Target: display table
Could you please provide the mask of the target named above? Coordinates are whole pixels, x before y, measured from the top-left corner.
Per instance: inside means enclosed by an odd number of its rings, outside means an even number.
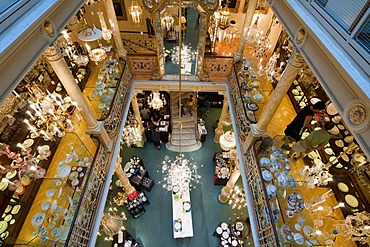
[[[190,195],[189,188],[188,188],[185,193],[184,191],[180,197],[180,192],[176,193],[172,193],[172,199],[173,219],[173,228],[174,238],[180,238],[193,237],[193,230],[192,219],[191,208]]]

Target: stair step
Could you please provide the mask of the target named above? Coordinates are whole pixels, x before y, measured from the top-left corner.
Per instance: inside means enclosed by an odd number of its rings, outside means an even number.
[[[183,128],[181,132],[183,133],[181,134],[194,134],[195,132],[194,128]],[[179,130],[177,128],[173,128],[172,133],[172,135],[179,135]]]
[[[195,134],[194,133],[184,134],[182,132],[181,136],[181,140],[195,140],[196,138]],[[171,142],[175,141],[179,141],[180,139],[180,134],[172,134],[171,137]]]
[[[196,144],[198,142],[194,139],[190,140],[181,140],[181,147],[184,147]],[[178,140],[172,140],[171,143],[172,146],[180,146],[180,141]]]

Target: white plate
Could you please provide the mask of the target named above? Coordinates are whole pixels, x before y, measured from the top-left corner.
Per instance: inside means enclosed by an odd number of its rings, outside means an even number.
[[[33,226],[40,226],[43,222],[45,218],[45,213],[41,212],[40,212],[36,214],[35,214],[32,219],[31,222]]]
[[[328,114],[330,115],[334,115],[338,114],[338,110],[336,108],[333,103],[331,103],[327,106],[327,110],[326,108]]]
[[[329,162],[334,164],[338,162],[336,158],[338,158],[334,156],[330,156],[329,158]]]
[[[297,231],[301,231],[302,230],[302,226],[298,223],[296,223],[295,226],[295,228]]]
[[[339,169],[343,168],[344,166],[340,163],[338,163],[335,167]]]
[[[352,143],[354,139],[354,137],[352,136],[346,136],[344,139],[345,142],[348,143]]]
[[[314,104],[322,100],[318,99],[319,98],[311,98],[311,100],[310,100],[312,104]]]
[[[299,95],[299,91],[297,89],[293,89],[292,92],[294,95],[298,96]]]
[[[265,181],[271,181],[273,177],[270,171],[265,170],[263,171],[262,172],[262,176]]]
[[[8,222],[12,219],[12,215],[10,214],[9,214],[5,216],[4,219],[4,220]]]
[[[338,124],[337,126],[340,130],[344,130],[345,128],[342,124]]]
[[[59,161],[58,164],[59,168],[60,167],[64,166],[65,162],[63,161]]]
[[[223,231],[221,227],[217,227],[216,230],[217,234],[222,234]]]
[[[295,242],[299,245],[302,245],[304,243],[304,239],[302,235],[298,233],[296,233],[295,235],[294,233],[294,238]]]
[[[190,210],[191,206],[189,202],[185,202],[187,203],[184,203],[183,207],[185,208],[183,209],[187,211]]]
[[[302,226],[306,224],[306,220],[303,216],[299,216],[298,219],[298,223],[302,225]]]
[[[1,221],[0,224],[0,233],[4,233],[2,232],[6,231],[7,227],[8,227],[8,223],[5,221]]]
[[[79,172],[80,172],[84,169],[82,167],[78,167],[77,170]]]
[[[34,140],[32,139],[28,139],[24,141],[23,144],[24,148],[28,148],[32,146],[34,144]]]
[[[314,160],[315,159],[319,157],[319,156],[316,151],[312,151],[314,152],[310,152],[308,155],[308,157]]]
[[[337,185],[339,190],[345,193],[349,191],[349,187],[344,183],[343,182],[339,182]]]
[[[48,210],[50,206],[51,203],[48,201],[44,202],[41,206],[41,209],[44,210]]]
[[[54,189],[50,189],[46,192],[46,196],[49,197],[53,197],[55,194],[55,190]]]
[[[5,209],[4,213],[7,213],[11,211],[12,207],[11,205],[7,205],[6,209]]]
[[[17,173],[17,170],[13,170],[11,171],[10,171],[6,173],[6,177],[7,179],[11,179],[15,177]]]
[[[13,219],[8,223],[11,225],[13,225],[16,221],[17,220]]]
[[[225,232],[222,233],[222,237],[225,239],[227,239],[229,236],[228,232],[223,231]]]
[[[313,228],[309,226],[305,226],[303,229],[303,233],[304,233],[306,237],[313,237],[309,235],[313,233],[314,233],[314,229]]]
[[[327,153],[329,155],[334,155],[334,151],[330,148],[325,148],[325,153]]]
[[[79,180],[78,179],[74,179],[71,184],[73,186],[77,186],[79,184]]]
[[[342,156],[341,156],[344,161],[349,162],[349,158],[347,154],[342,154]]]
[[[225,230],[228,228],[228,224],[224,222],[222,224],[221,222],[221,227],[224,231]]]
[[[180,230],[181,228],[181,223],[177,222],[174,224],[174,229],[176,230]]]
[[[69,177],[70,180],[72,180],[78,177],[79,173],[76,171],[72,172],[71,172],[68,177]]]
[[[63,165],[65,166],[60,167],[58,174],[60,178],[65,178],[69,176],[67,175],[69,175],[71,171],[71,167],[67,165]]]
[[[340,132],[337,126],[334,126],[332,129],[328,130],[329,133],[334,135],[338,135]]]
[[[55,183],[55,184],[58,188],[62,183],[62,181],[61,180],[57,180]]]
[[[79,175],[80,178],[84,176],[85,175],[82,171]]]
[[[266,157],[264,157],[260,159],[260,164],[264,167],[265,167],[269,166],[270,162],[270,159]]]
[[[354,208],[358,207],[359,206],[359,202],[353,195],[349,194],[345,196],[345,200],[349,206],[353,207]]]
[[[336,146],[339,147],[344,147],[344,142],[341,140],[336,140],[335,143]]]
[[[15,205],[12,210],[11,213],[12,214],[14,215],[18,213],[21,207],[21,205]]]
[[[269,184],[266,188],[267,193],[268,195],[272,195],[276,193],[277,191],[277,189],[275,185]]]
[[[338,115],[336,116],[331,120],[335,123],[340,123],[341,119],[342,119],[341,116]]]
[[[319,164],[323,163],[321,159],[317,158],[315,159],[314,160],[314,164],[317,165],[321,165]]]

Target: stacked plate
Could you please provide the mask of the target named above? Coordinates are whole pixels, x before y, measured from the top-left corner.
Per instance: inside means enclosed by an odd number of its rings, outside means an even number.
[[[269,181],[271,181],[273,177],[270,171],[265,170],[263,171],[262,172],[262,176],[264,180],[268,182]]]

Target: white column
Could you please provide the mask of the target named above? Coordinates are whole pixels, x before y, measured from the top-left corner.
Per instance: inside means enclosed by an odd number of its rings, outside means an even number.
[[[120,58],[125,59],[126,59],[127,54],[127,50],[124,49],[123,42],[121,36],[119,27],[117,19],[112,0],[104,0],[104,4],[106,9],[107,15],[109,17],[109,21],[111,25],[111,28],[113,32],[113,36],[115,44],[117,50],[117,54]]]
[[[236,160],[235,163],[235,167],[230,176],[230,178],[226,185],[222,188],[221,192],[218,197],[219,201],[223,203],[227,203],[228,200],[235,185],[241,174],[240,171],[240,166],[238,160]]]
[[[240,38],[237,50],[234,55],[234,60],[235,62],[240,60],[242,57],[246,41],[245,40],[249,27],[250,28],[254,14],[255,10],[258,0],[251,0],[248,2],[248,6],[247,13],[246,13]]]
[[[276,112],[284,97],[287,93],[296,76],[305,64],[304,58],[301,55],[301,54],[293,49],[290,58],[287,63],[287,65],[283,72],[279,81],[275,89],[271,95],[265,107],[257,124],[252,124],[251,129],[245,142],[246,144],[246,149],[249,150],[250,148],[259,137],[267,136],[267,127]]]
[[[86,123],[87,127],[86,132],[93,135],[97,137],[102,145],[109,151],[111,150],[112,146],[112,142],[109,137],[104,127],[104,123],[100,121],[97,121],[90,107],[84,97],[74,78],[67,65],[59,48],[55,46],[49,46],[45,52],[46,58],[52,67],[71,99],[76,102],[80,109],[81,114]]]
[[[215,130],[215,134],[213,140],[215,143],[219,143],[220,136],[224,133],[223,127],[224,127],[223,123],[228,112],[229,105],[228,104],[227,96],[225,95],[224,94],[223,108],[222,106],[221,116],[220,116],[218,124],[216,129]]]
[[[126,195],[129,195],[135,191],[135,189],[131,184],[129,180],[126,175],[126,174],[122,168],[122,158],[119,156],[117,156],[115,164],[114,171],[123,186],[123,188],[126,193]]]

